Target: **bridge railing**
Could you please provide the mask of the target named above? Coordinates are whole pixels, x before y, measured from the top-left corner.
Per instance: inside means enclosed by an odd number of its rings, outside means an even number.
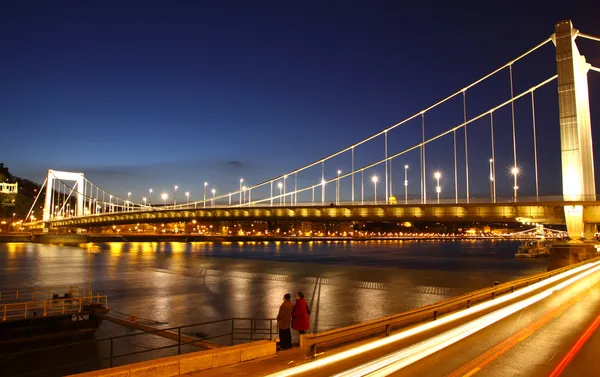
[[[317,347],[329,347],[381,334],[390,335],[393,330],[415,323],[428,320],[436,320],[439,315],[467,308],[478,302],[486,301],[507,293],[511,293],[516,289],[521,288],[586,264],[600,260],[600,256],[593,259],[584,261],[576,264],[551,271],[496,285],[492,287],[482,289],[455,297],[430,305],[415,309],[402,313],[345,327],[312,334],[306,334],[300,335],[300,347],[304,350],[310,350],[314,357],[317,353]]]
[[[68,292],[73,297],[80,297],[86,295],[86,289],[78,286],[65,286],[63,287],[35,287],[12,290],[6,290],[0,291],[0,302],[29,301],[44,300],[52,298],[55,295],[60,295]]]

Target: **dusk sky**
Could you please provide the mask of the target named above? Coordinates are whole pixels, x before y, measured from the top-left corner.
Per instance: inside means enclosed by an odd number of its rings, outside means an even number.
[[[142,1],[34,1],[4,0],[0,17],[0,123],[0,158],[15,175],[42,182],[47,169],[78,171],[102,188],[123,195],[132,190],[138,202],[151,186],[158,192],[175,184],[200,199],[203,181],[207,181],[221,193],[235,190],[242,176],[248,183],[258,183],[335,152],[413,114],[480,78],[551,36],[556,22],[567,18],[584,33],[600,36],[600,12],[597,1],[563,2],[560,6],[547,2],[501,2],[494,8],[483,2],[467,2],[341,1]],[[551,93],[557,93],[555,82],[539,99],[540,145],[540,174],[544,174],[544,194],[560,193],[558,126],[545,129],[543,122],[557,122],[557,107],[552,105]],[[515,93],[556,73],[553,44],[548,44],[522,68],[515,68]],[[488,153],[476,147],[483,137],[474,133],[472,162],[480,165],[472,191],[485,193]],[[589,73],[594,138],[600,141],[600,73]],[[468,98],[469,116],[475,115],[484,98],[498,104],[492,86]],[[420,140],[418,126],[398,132],[391,140],[405,140],[403,145],[390,146],[394,153]],[[451,177],[446,146],[431,149],[427,163],[442,168]],[[580,48],[591,63],[600,68],[600,43],[581,41]],[[418,174],[418,155],[396,163],[395,186],[402,183],[400,167],[409,162]],[[533,161],[523,154],[524,179],[531,184]],[[497,173],[510,186],[504,170],[513,153],[508,151]],[[517,127],[530,128],[531,112],[517,117]],[[327,167],[330,178],[338,168],[347,170],[347,161]],[[301,180],[321,179],[316,171],[313,177],[303,176]],[[462,118],[462,103],[453,110]],[[363,155],[377,152],[367,146]],[[435,134],[434,127],[428,129],[428,137]]]

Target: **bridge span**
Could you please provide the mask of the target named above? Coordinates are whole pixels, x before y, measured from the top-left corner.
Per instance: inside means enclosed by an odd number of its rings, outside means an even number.
[[[566,202],[559,199],[545,200],[541,197],[539,201],[508,202],[498,203],[479,203],[401,204],[397,205],[375,204],[354,205],[350,204],[331,205],[327,206],[301,203],[291,206],[226,207],[219,206],[204,208],[159,207],[121,212],[103,213],[85,216],[52,219],[45,222],[50,228],[80,228],[130,224],[139,224],[181,222],[196,220],[210,221],[243,220],[286,221],[436,221],[444,222],[463,221],[540,223],[545,224],[565,224],[564,206],[583,206],[584,222],[590,224],[600,224],[600,201],[586,201]],[[44,222],[29,223],[30,228],[42,227]]]

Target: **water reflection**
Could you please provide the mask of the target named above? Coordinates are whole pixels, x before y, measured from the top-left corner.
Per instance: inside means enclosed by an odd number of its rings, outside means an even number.
[[[107,294],[114,310],[175,325],[202,322],[231,317],[275,317],[283,294],[303,291],[312,310],[310,331],[321,330],[372,319],[429,304],[466,291],[489,286],[495,281],[505,281],[546,270],[546,260],[522,261],[512,257],[517,244],[510,242],[464,240],[460,241],[385,241],[275,242],[117,243],[83,244],[78,246],[63,246],[20,243],[0,244],[0,290],[23,286],[84,285],[91,281],[95,290],[100,290]]]

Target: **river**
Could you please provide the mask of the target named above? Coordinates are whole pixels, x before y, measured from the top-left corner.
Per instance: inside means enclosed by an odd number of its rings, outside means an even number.
[[[284,293],[304,292],[311,310],[311,332],[321,331],[397,313],[436,302],[455,295],[547,270],[548,260],[517,260],[513,255],[519,242],[491,240],[435,241],[379,241],[188,243],[103,243],[72,246],[24,243],[0,244],[0,290],[34,286],[92,285],[93,289],[108,295],[110,310],[157,321],[169,327],[236,317],[275,318]],[[104,323],[95,336],[99,338],[124,333],[123,329]]]

